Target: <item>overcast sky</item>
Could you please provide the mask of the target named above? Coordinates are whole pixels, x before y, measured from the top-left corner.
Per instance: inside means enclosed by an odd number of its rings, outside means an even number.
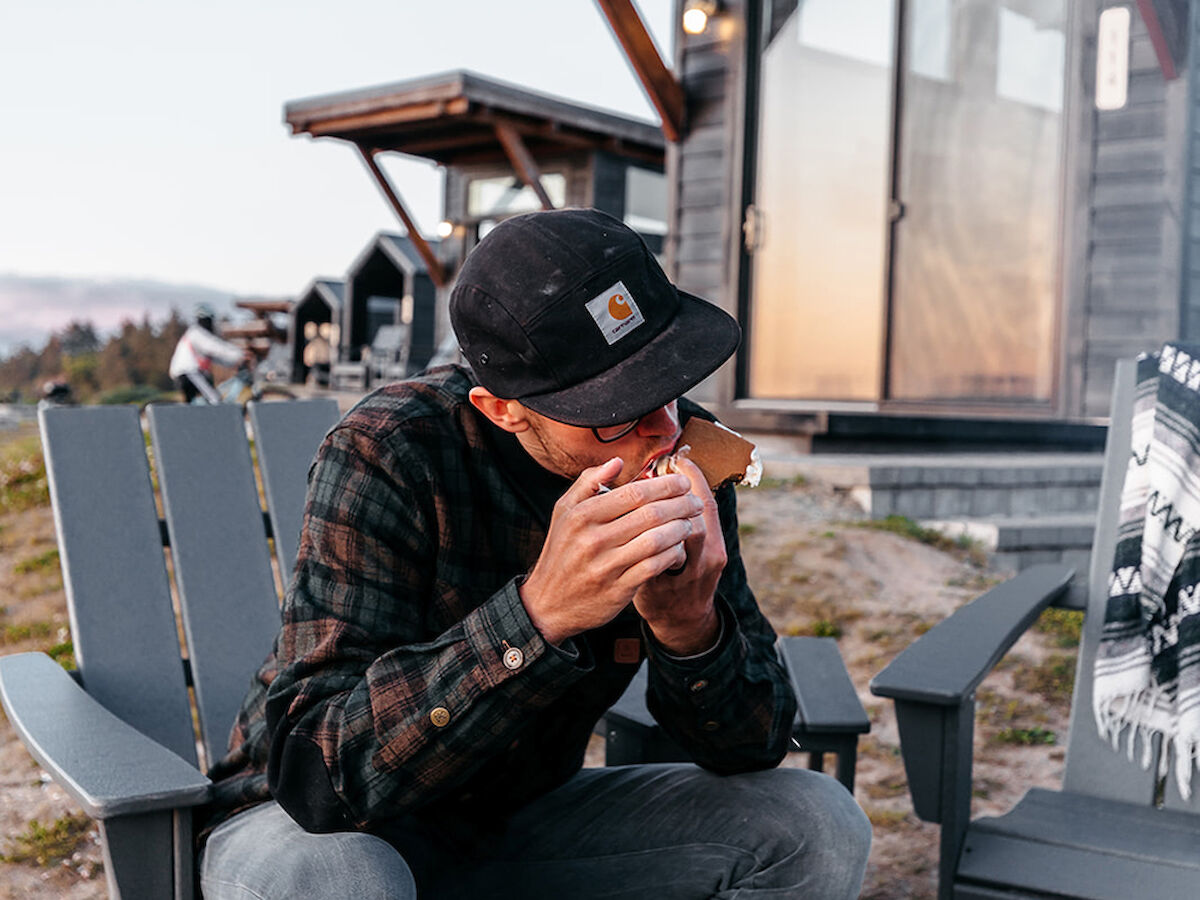
[[[656,119],[594,0],[208,0],[3,0],[0,4],[0,274],[147,279],[210,286],[238,294],[292,295],[317,275],[339,276],[375,231],[400,227],[355,153],[342,143],[291,137],[281,118],[286,101],[462,68],[646,119]],[[423,230],[432,232],[441,214],[441,177],[431,165],[402,159],[387,166]],[[636,0],[661,48],[669,49],[672,0]]]

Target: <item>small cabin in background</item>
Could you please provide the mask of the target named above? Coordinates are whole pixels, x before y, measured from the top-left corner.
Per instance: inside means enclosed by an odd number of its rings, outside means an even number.
[[[293,305],[288,327],[288,341],[291,352],[291,382],[304,383],[312,374],[317,385],[327,386],[335,348],[339,345],[345,284],[342,280],[315,278],[301,293]]]

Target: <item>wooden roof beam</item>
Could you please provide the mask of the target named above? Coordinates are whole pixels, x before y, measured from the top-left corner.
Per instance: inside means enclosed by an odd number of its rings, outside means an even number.
[[[550,199],[540,179],[540,172],[535,160],[516,129],[508,122],[496,121],[494,125],[495,132],[514,170],[525,184],[535,192],[544,210],[554,209],[554,204]]]
[[[447,281],[445,271],[430,245],[420,232],[397,192],[374,158],[376,150],[356,144],[363,162],[406,229],[407,235],[425,263],[429,276],[437,288],[445,287]]]
[[[668,141],[678,142],[684,129],[686,109],[684,91],[679,81],[663,61],[632,0],[595,0],[603,13],[661,120],[661,128]]]
[[[1143,19],[1145,25],[1165,80],[1174,80],[1179,74],[1176,68],[1176,62],[1163,23],[1163,19],[1154,0],[1137,0],[1137,7]],[[1185,26],[1187,21],[1186,13],[1183,18]]]

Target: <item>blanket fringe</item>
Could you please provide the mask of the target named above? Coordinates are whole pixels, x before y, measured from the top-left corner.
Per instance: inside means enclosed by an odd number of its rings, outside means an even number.
[[[1154,762],[1155,738],[1160,738],[1162,750],[1158,755],[1157,778],[1162,779],[1168,777],[1173,762],[1178,790],[1183,800],[1190,800],[1193,774],[1200,751],[1200,734],[1182,731],[1172,727],[1164,690],[1158,686],[1148,686],[1140,690],[1094,698],[1093,709],[1100,736],[1109,743],[1115,752],[1120,752],[1122,736],[1126,737],[1126,755],[1130,762],[1135,762],[1135,752],[1140,749],[1138,762],[1143,770],[1149,770]]]

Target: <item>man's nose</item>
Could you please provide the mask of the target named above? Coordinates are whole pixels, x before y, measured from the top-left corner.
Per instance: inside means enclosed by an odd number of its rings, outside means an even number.
[[[678,415],[676,401],[672,402],[648,414],[641,419],[637,428],[639,435],[647,437],[673,436],[678,428]]]

